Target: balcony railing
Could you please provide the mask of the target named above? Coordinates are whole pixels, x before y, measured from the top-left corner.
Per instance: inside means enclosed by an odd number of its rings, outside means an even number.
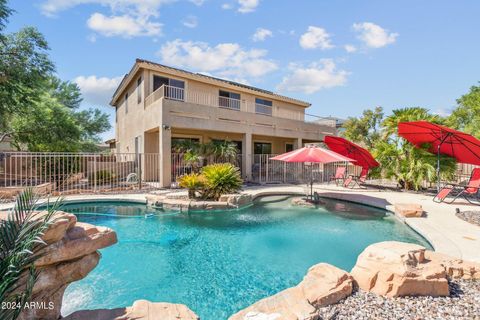
[[[177,101],[181,101],[194,104],[224,108],[232,110],[248,112],[269,116],[274,116],[273,107],[248,101],[215,95],[207,92],[191,90],[186,90],[182,88],[167,85],[163,85],[145,99],[145,108],[162,98]],[[335,121],[329,119],[325,119],[321,117],[316,117],[316,119],[310,122],[316,122],[322,119],[322,123],[318,122],[320,124],[335,128]],[[304,114],[298,113],[290,117],[284,116],[286,118],[294,120],[305,121]]]
[[[164,88],[164,97],[165,97],[171,100],[184,101],[185,97],[185,90],[182,88],[171,86],[163,86]]]
[[[219,96],[218,99],[218,106],[221,107],[230,109],[235,110],[240,110],[241,108],[241,100],[227,97]]]

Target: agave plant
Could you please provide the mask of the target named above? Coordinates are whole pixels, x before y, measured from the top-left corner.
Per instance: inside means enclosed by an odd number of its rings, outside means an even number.
[[[242,181],[239,169],[230,163],[220,163],[218,164],[208,165],[202,168],[202,174],[205,181],[202,190],[202,198],[209,199],[218,200],[221,195],[225,194],[238,192],[241,189],[243,181]]]
[[[38,276],[33,263],[42,255],[39,251],[45,244],[41,237],[54,220],[54,216],[61,201],[57,201],[53,206],[48,206],[47,210],[40,214],[36,209],[37,198],[32,189],[28,189],[18,195],[14,208],[8,214],[6,219],[0,220],[0,275],[1,279],[0,288],[0,303],[13,306],[17,306],[17,308],[0,308],[0,319],[5,320],[9,320],[18,318],[24,305],[30,299],[34,285]]]

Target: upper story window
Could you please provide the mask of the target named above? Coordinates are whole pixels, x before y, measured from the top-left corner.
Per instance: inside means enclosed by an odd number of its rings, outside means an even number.
[[[128,98],[129,96],[127,92],[125,95],[125,113],[128,113]]]
[[[169,99],[176,100],[184,101],[184,96],[185,82],[180,80],[172,79],[165,77],[154,75],[153,80],[153,91],[155,91],[163,85],[165,86],[164,96]]]
[[[255,98],[255,112],[260,114],[269,115],[271,116],[272,114],[272,109],[273,103],[272,101],[259,98]]]
[[[219,90],[219,106],[227,108],[236,110],[240,110],[240,94],[221,90]]]
[[[137,81],[137,103],[141,103],[142,99],[142,89],[141,85],[142,81],[142,77],[140,77]]]

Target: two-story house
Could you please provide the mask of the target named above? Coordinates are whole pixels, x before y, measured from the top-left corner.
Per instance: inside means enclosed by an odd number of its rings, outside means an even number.
[[[110,104],[116,108],[116,153],[148,153],[159,154],[158,179],[162,186],[169,186],[172,179],[171,166],[172,142],[176,139],[191,139],[203,143],[213,140],[228,140],[236,142],[242,154],[242,172],[246,179],[251,178],[253,154],[277,154],[287,152],[306,144],[321,141],[325,135],[335,134],[335,124],[305,122],[305,109],[309,107],[309,103],[243,84],[186,71],[143,60],[137,59],[131,70],[124,78],[115,92]]]

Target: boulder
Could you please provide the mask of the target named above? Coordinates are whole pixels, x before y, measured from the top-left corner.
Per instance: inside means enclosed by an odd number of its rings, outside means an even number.
[[[63,294],[68,284],[84,278],[91,271],[96,267],[100,259],[100,255],[97,251],[85,256],[77,260],[71,261],[37,269],[39,273],[38,279],[33,288],[32,293],[32,301],[39,302],[43,306],[39,308],[25,309],[21,314],[21,319],[43,319],[47,320],[59,319],[61,315],[60,311],[63,298]]]
[[[185,305],[168,303],[155,303],[144,300],[136,300],[131,307],[124,308],[78,311],[62,319],[65,320],[82,320],[86,319],[93,320],[197,320],[201,319]]]
[[[418,217],[422,217],[423,215],[423,209],[421,205],[419,204],[405,204],[399,203],[394,205],[395,209],[395,214],[402,217],[409,218]]]
[[[338,302],[351,294],[353,289],[353,279],[347,272],[325,263],[320,263],[310,268],[302,281],[296,286],[282,291],[270,297],[263,299],[231,316],[228,320],[262,320],[270,319],[295,320],[312,320],[319,319],[317,309]]]
[[[77,221],[77,219],[75,215],[63,212],[57,212],[54,217],[54,221],[47,230],[41,238],[48,244],[56,242],[60,240],[64,237],[67,230],[73,227]],[[42,211],[41,215],[46,214],[46,211]]]
[[[226,195],[221,195],[218,201],[221,202],[226,202],[228,206],[229,207],[238,208],[246,206],[251,204],[252,202],[252,196],[249,194],[224,194]]]
[[[59,211],[54,215],[54,221],[45,232],[42,238],[47,245],[39,253],[43,254],[35,263],[38,278],[32,290],[32,295],[29,303],[30,307],[25,307],[19,316],[20,320],[34,319],[51,320],[59,320],[63,294],[68,284],[83,278],[97,266],[101,256],[97,250],[114,244],[117,240],[115,232],[109,228],[99,227],[84,223],[79,223],[74,215]],[[20,276],[25,278],[29,275],[27,270]],[[42,217],[47,211],[40,212],[36,217]],[[0,219],[4,219],[7,215],[0,215]]]
[[[471,262],[456,258],[443,254],[434,251],[426,250],[425,253],[425,259],[429,260],[431,264],[432,263],[440,265],[444,268],[448,278],[453,279],[478,280],[480,280],[480,263]]]
[[[59,288],[65,285],[84,278],[96,267],[100,259],[100,255],[97,251],[84,256],[77,260],[61,263],[48,267],[38,269],[39,275],[36,283],[33,289],[33,294],[43,291],[54,290]]]
[[[43,249],[43,256],[38,259],[35,263],[35,267],[40,267],[74,259],[87,255],[96,251],[96,250],[110,246],[116,243],[117,241],[116,233],[109,228],[96,226],[84,223],[77,223],[69,229],[68,229],[64,237],[59,241],[55,242]]]
[[[38,195],[42,196],[50,194],[55,188],[55,183],[54,183],[49,182],[38,185],[37,184],[34,188],[33,186],[33,191]]]
[[[390,297],[423,295],[428,296],[449,296],[449,288],[445,268],[441,265],[425,258],[425,248],[419,245],[394,241],[386,241],[369,245],[359,256],[355,265],[351,273],[356,282],[361,289],[385,296]]]
[[[351,275],[345,271],[331,265],[325,263],[321,263],[311,267],[308,271],[302,282],[298,285],[302,288],[305,297],[309,302],[309,303],[318,308],[333,304],[343,299],[352,293],[353,285],[353,279]]]

